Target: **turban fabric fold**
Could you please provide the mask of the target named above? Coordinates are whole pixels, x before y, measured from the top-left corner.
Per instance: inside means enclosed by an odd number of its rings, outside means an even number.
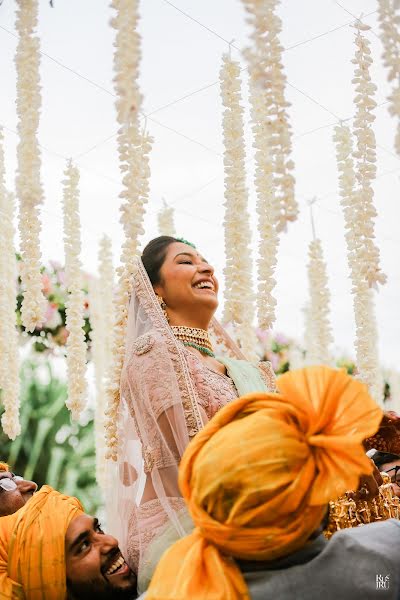
[[[326,367],[311,367],[286,373],[278,379],[279,393],[253,393],[238,399],[223,408],[190,443],[182,459],[179,474],[180,487],[195,525],[194,532],[176,543],[163,554],[146,595],[147,600],[248,600],[250,596],[243,577],[234,558],[268,561],[287,555],[301,548],[321,523],[329,500],[335,499],[347,490],[357,488],[360,474],[372,473],[372,465],[363,450],[362,441],[377,431],[382,418],[382,412],[369,395],[365,385],[353,379],[344,372]]]
[[[65,535],[71,521],[83,512],[82,504],[75,498],[63,495],[48,486],[44,486],[22,508],[12,515],[0,518],[0,600],[16,599],[33,600],[64,600],[66,596]]]

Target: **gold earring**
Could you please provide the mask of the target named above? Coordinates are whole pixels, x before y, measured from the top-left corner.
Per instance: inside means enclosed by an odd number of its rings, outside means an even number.
[[[168,314],[166,310],[167,306],[163,298],[158,294],[156,294],[156,297],[159,303],[167,322],[169,322],[169,318]]]

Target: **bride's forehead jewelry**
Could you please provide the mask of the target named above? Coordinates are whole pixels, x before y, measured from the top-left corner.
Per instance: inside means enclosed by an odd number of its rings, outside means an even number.
[[[192,243],[183,238],[175,238],[177,242],[180,242],[190,246],[195,249],[196,249],[196,246]]]
[[[209,334],[206,330],[181,326],[170,326],[176,338],[180,340],[186,346],[193,347],[202,353],[212,357],[215,357]]]

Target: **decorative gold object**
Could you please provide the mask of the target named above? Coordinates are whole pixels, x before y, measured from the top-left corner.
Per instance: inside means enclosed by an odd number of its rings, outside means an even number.
[[[385,472],[381,473],[384,482],[379,488],[379,495],[370,501],[360,500],[353,498],[354,492],[347,492],[337,500],[329,502],[329,518],[328,525],[324,533],[325,537],[329,539],[336,531],[347,528],[359,526],[377,521],[393,518],[400,519],[400,499],[394,494],[390,478]]]
[[[157,301],[158,301],[165,317],[167,321],[168,322],[169,322],[169,318],[168,314],[166,310],[167,306],[164,300],[161,295],[156,294]]]
[[[185,346],[190,346],[195,348],[201,352],[210,356],[215,357],[209,334],[206,330],[201,329],[197,328],[193,328],[182,326],[172,326],[171,328],[176,338],[182,341]]]

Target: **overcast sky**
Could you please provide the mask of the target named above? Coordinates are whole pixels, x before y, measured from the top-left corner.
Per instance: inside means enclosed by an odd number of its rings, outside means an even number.
[[[317,235],[322,241],[329,272],[332,320],[336,348],[353,354],[354,325],[340,205],[338,200],[336,163],[332,139],[333,125],[354,115],[351,59],[354,53],[352,15],[363,14],[373,30],[367,34],[372,43],[374,63],[371,76],[378,86],[375,130],[378,147],[378,176],[375,185],[375,200],[379,215],[375,228],[388,283],[376,297],[381,361],[392,368],[399,364],[400,250],[399,223],[400,161],[393,149],[395,122],[388,115],[386,100],[389,90],[381,58],[382,48],[378,36],[377,0],[283,0],[280,11],[283,22],[282,42],[288,83],[287,94],[294,137],[294,153],[297,197],[301,210],[299,220],[290,227],[280,246],[276,294],[278,302],[276,330],[301,338],[304,326],[302,309],[307,301],[307,248],[311,235],[308,201],[315,196],[319,199],[314,211]],[[221,279],[224,265],[223,225],[223,178],[221,114],[218,80],[221,58],[231,40],[241,49],[248,43],[248,30],[240,0],[142,0],[140,29],[143,41],[141,84],[149,129],[155,138],[152,156],[151,196],[146,219],[146,241],[157,235],[156,217],[163,196],[174,207],[177,232],[193,241],[214,265]],[[42,52],[41,73],[43,104],[39,135],[42,150],[42,178],[45,190],[42,237],[43,260],[63,260],[61,196],[61,180],[66,158],[73,157],[81,170],[82,259],[86,271],[96,272],[98,241],[105,232],[111,237],[117,262],[122,238],[118,208],[121,187],[116,148],[116,125],[112,79],[113,41],[114,33],[109,24],[112,11],[104,0],[55,0],[53,9],[47,0],[40,0],[39,32]],[[1,71],[0,122],[5,128],[5,146],[8,185],[13,189],[16,146],[14,0],[4,0],[0,8],[0,51]],[[256,234],[251,137],[247,124],[248,178],[253,229]],[[243,93],[248,123],[247,79],[243,70]],[[232,54],[246,67],[238,50]]]

